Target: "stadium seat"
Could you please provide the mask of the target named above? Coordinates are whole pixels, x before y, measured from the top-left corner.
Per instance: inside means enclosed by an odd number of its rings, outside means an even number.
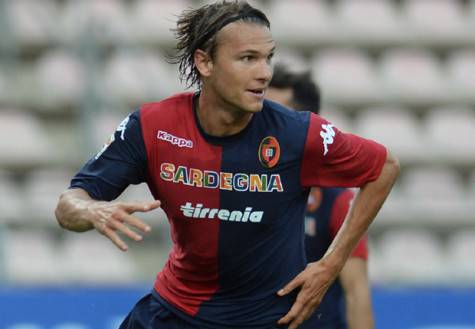
[[[51,106],[54,107],[59,107],[72,104],[78,102],[84,90],[86,74],[84,65],[77,57],[67,51],[59,50],[53,50],[43,54],[36,64],[34,75],[37,90],[30,91],[30,96],[36,96],[38,101],[47,108]]]
[[[109,240],[95,231],[91,231],[83,234],[68,234],[63,241],[61,258],[66,270],[65,276],[70,280],[78,282],[91,282],[109,284],[121,282],[129,282],[133,280],[136,273],[136,269],[128,254],[122,252]]]
[[[136,101],[145,97],[145,88],[144,83],[141,78],[141,72],[138,67],[140,65],[136,55],[122,52],[118,52],[113,55],[106,64],[106,65],[102,74],[103,79],[102,88],[105,90],[102,90],[104,98],[117,99],[120,101],[128,100],[132,100]]]
[[[368,260],[368,273],[369,279],[372,285],[376,285],[384,282],[385,278],[384,265],[382,258],[381,260],[381,255],[380,250],[374,240],[375,239],[368,239],[368,251],[369,255]]]
[[[28,212],[28,217],[30,221],[40,221],[40,223],[48,225],[56,226],[57,224],[54,213],[60,194],[69,187],[70,181],[73,176],[72,172],[59,169],[35,170],[28,176],[25,186],[25,192],[26,208]]]
[[[351,121],[345,113],[341,110],[331,107],[327,106],[323,106],[321,110],[320,115],[330,122],[341,131],[353,133],[355,132],[355,128]]]
[[[471,193],[472,197],[475,197],[475,169],[473,169],[471,174],[470,175],[468,184],[469,188],[469,192]]]
[[[120,123],[126,118],[127,114],[117,113],[111,110],[98,113],[97,114],[93,124],[92,130],[93,138],[92,138],[95,150],[99,151],[105,143],[109,141],[110,136],[115,132]],[[132,112],[133,110],[129,111]]]
[[[307,61],[300,52],[292,48],[283,47],[279,47],[279,49],[277,50],[273,59],[273,64],[278,65],[276,64],[281,64],[290,69],[297,72],[305,71],[309,69],[309,65]]]
[[[447,243],[447,250],[449,262],[446,267],[450,269],[448,274],[452,280],[450,281],[453,283],[465,284],[467,285],[475,283],[475,263],[473,254],[475,249],[475,230],[471,229],[472,230],[466,230],[451,234]]]
[[[80,41],[83,43],[96,41],[100,43],[109,42],[130,41],[133,37],[130,26],[130,19],[127,14],[124,1],[118,0],[84,1],[67,0],[62,9],[59,24],[61,28],[61,36],[64,42]]]
[[[53,160],[56,155],[52,149],[45,130],[37,118],[30,113],[20,109],[8,108],[4,108],[0,110],[0,130],[3,136],[8,136],[0,139],[0,166],[14,166],[18,168],[30,167],[34,165],[44,164]]]
[[[448,227],[456,223],[465,223],[470,222],[470,201],[466,196],[463,182],[461,177],[453,170],[449,168],[439,167],[421,167],[405,170],[401,180],[401,187],[404,194],[404,208],[403,213],[412,220],[439,226]]]
[[[399,49],[386,52],[381,60],[381,72],[384,85],[384,93],[387,101],[402,102],[426,103],[432,104],[442,100],[445,100],[448,96],[444,88],[444,83],[445,79],[440,68],[437,60],[432,53],[421,49]]]
[[[465,14],[464,10],[460,1],[448,0],[412,0],[408,1],[404,1],[402,8],[406,21],[412,32],[416,40],[434,43],[449,44],[470,40],[470,28],[468,24],[468,18]]]
[[[451,163],[462,163],[469,164],[475,161],[475,132],[475,114],[471,108],[459,107],[441,107],[430,110],[427,118],[424,123],[423,128],[430,144],[430,150],[434,153],[432,158]]]
[[[413,223],[414,218],[412,216],[411,211],[407,209],[407,201],[403,192],[400,185],[400,178],[392,189],[390,194],[386,200],[383,206],[380,210],[377,216],[372,224],[371,223],[372,227],[383,229],[389,227],[397,226],[398,227],[407,225]]]
[[[170,30],[176,28],[177,15],[179,15],[183,10],[191,7],[189,0],[165,0],[161,1],[149,0],[137,0],[134,4],[131,13],[131,19],[134,23],[133,29],[135,37],[142,42],[157,44],[167,44],[174,43],[174,33]]]
[[[411,162],[420,160],[426,158],[424,139],[419,128],[416,117],[407,110],[402,108],[380,107],[382,108],[369,108],[359,113],[356,119],[355,128],[359,135],[378,141],[386,146],[399,157],[401,161]]]
[[[7,75],[0,63],[0,104],[7,100],[9,93],[7,89],[9,84],[7,81]]]
[[[464,189],[462,179],[454,169],[439,167],[421,167],[417,168],[409,169],[404,173],[405,192],[408,197],[418,197],[420,200],[425,198],[438,200],[443,199],[458,199],[464,196]]]
[[[58,249],[55,245],[52,234],[46,231],[28,229],[26,230],[11,230],[6,232],[4,239],[3,250],[5,258],[5,272],[8,280],[16,284],[35,283],[61,283],[66,279],[63,275],[63,270],[62,263],[58,261]]]
[[[445,274],[446,270],[445,253],[438,239],[430,231],[416,230],[408,230],[400,229],[398,230],[392,230],[384,234],[379,241],[379,249],[383,263],[384,275],[385,280],[400,283],[405,283],[432,284],[446,279]]]
[[[24,198],[22,192],[9,173],[4,171],[0,170],[0,224],[13,223],[17,222],[22,219],[25,215],[23,202]]]
[[[178,77],[178,70],[172,72],[173,68],[169,64],[165,63],[163,56],[156,54],[130,51],[128,52],[124,50],[117,53],[111,58],[104,69],[103,78],[103,96],[108,99],[126,101],[137,104],[148,101],[157,100],[183,89],[179,86]]]
[[[323,88],[325,95],[325,99],[329,102],[347,103],[352,105],[356,102],[365,102],[377,100],[382,95],[375,74],[372,61],[362,52],[355,50],[347,49],[328,49],[317,53],[313,58],[312,63],[313,76]]]
[[[475,96],[473,92],[475,89],[475,48],[469,48],[469,49],[452,52],[448,59],[447,68],[451,91],[459,101],[465,100],[469,102],[475,102]],[[475,19],[474,21],[474,27],[475,25]]]
[[[292,2],[286,1],[272,1],[269,5],[268,9],[266,13],[271,21],[273,36],[279,44],[293,44],[297,43],[307,46],[318,41],[328,40],[334,38],[334,34],[332,14],[327,6],[325,1],[319,0],[297,0]],[[296,19],[289,19],[291,17]]]
[[[17,0],[15,1],[5,1],[6,18],[8,16],[8,24],[14,38],[15,42],[22,46],[37,45],[43,45],[54,41],[58,36],[59,32],[55,23],[59,17],[57,1],[47,0],[38,1],[30,0]]]
[[[348,1],[341,1],[336,3],[336,14],[335,18],[340,36],[346,37],[346,41],[353,42],[362,42],[366,44],[384,44],[392,42],[400,42],[407,38],[410,31],[401,22],[393,1],[387,0],[368,0]]]

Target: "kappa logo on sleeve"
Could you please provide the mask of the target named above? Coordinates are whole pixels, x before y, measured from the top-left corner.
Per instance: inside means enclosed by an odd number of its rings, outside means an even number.
[[[120,123],[116,130],[118,132],[120,132],[120,136],[121,140],[125,140],[125,131],[130,120],[130,115],[129,115]]]
[[[116,132],[120,132],[120,139],[124,141],[125,139],[125,132],[128,124],[130,120],[130,113],[118,126],[116,130],[114,133],[113,132],[107,141],[102,147],[100,151],[96,154],[95,159],[97,160],[107,149],[115,140],[115,132]]]
[[[323,155],[325,156],[328,152],[328,145],[333,144],[334,140],[335,132],[332,124],[322,124],[321,126],[322,128],[322,132],[321,130],[320,135],[323,139],[324,151]]]
[[[157,134],[157,138],[164,141],[171,143],[173,145],[177,145],[178,147],[182,147],[193,148],[193,141],[178,137],[171,134],[167,132],[160,130],[158,130]]]

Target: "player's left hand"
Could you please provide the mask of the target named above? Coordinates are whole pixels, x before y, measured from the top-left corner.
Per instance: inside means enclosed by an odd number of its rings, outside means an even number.
[[[284,296],[300,287],[300,290],[294,303],[288,313],[276,322],[280,325],[284,325],[289,324],[288,329],[297,329],[305,320],[309,318],[321,301],[324,295],[329,287],[338,275],[341,268],[340,266],[332,266],[323,260],[308,264],[306,268],[284,287],[277,292],[278,296]]]

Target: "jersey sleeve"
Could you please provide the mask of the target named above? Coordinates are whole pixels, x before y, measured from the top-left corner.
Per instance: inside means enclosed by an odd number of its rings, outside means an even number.
[[[81,188],[87,191],[91,197],[97,200],[104,200],[109,201],[118,197],[129,184],[138,184],[146,181],[147,173],[147,162],[145,146],[141,129],[140,120],[140,111],[138,110],[125,118],[119,125],[117,129],[111,136],[109,140],[95,156],[87,162],[73,178],[69,188]]]
[[[351,203],[354,197],[354,193],[350,190],[346,190],[337,197],[334,202],[331,210],[329,226],[330,235],[332,240],[333,240],[341,227],[351,206]],[[361,239],[349,257],[357,257],[366,260],[368,259],[367,235],[365,234]]]
[[[310,119],[304,150],[300,176],[302,186],[307,187],[315,186],[326,187],[359,187],[378,178],[386,159],[386,148],[382,145],[370,140],[351,134],[340,131],[330,123],[321,117],[312,113]]]

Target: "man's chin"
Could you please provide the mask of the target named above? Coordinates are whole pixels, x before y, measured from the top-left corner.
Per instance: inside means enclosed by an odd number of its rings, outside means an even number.
[[[246,107],[245,111],[251,113],[255,113],[260,112],[263,108],[263,101],[261,101],[256,103],[250,104]]]

